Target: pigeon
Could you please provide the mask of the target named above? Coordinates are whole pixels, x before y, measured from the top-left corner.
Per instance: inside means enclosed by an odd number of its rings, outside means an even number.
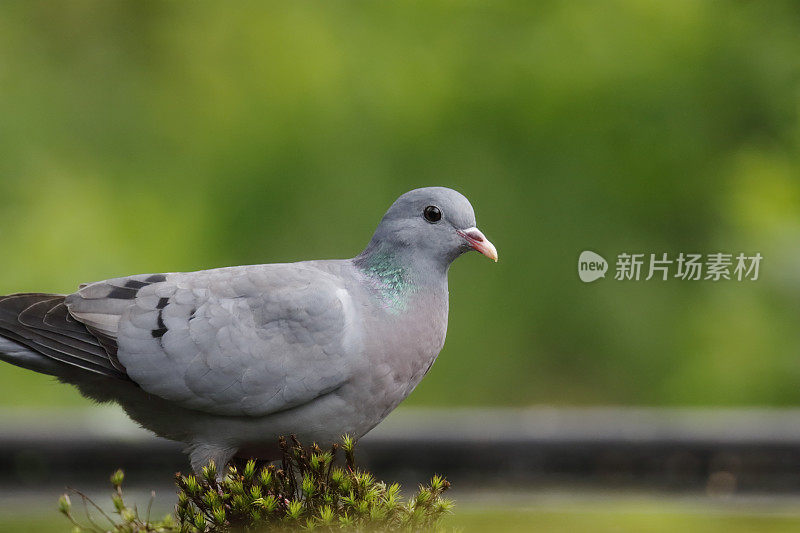
[[[417,386],[433,364],[445,342],[449,308],[447,274],[451,263],[463,253],[474,249],[497,262],[497,249],[477,227],[473,207],[463,195],[446,187],[426,187],[404,193],[389,207],[364,251],[352,259],[238,266],[192,272],[136,275],[85,284],[72,294],[19,293],[0,297],[0,360],[56,378],[77,388],[85,396],[99,402],[117,402],[134,421],[161,437],[185,443],[191,466],[197,472],[211,461],[223,467],[236,458],[276,459],[278,436],[294,434],[302,441],[329,444],[346,434],[359,439],[388,415]]]

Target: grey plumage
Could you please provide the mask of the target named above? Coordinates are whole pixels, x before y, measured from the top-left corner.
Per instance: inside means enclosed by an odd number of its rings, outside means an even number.
[[[159,435],[187,443],[194,469],[213,459],[223,465],[236,453],[270,458],[276,436],[296,432],[303,440],[327,443],[346,432],[359,437],[371,429],[404,399],[425,375],[444,344],[448,310],[447,271],[453,259],[473,248],[496,260],[496,250],[475,227],[474,212],[465,197],[447,188],[416,189],[400,197],[388,210],[363,253],[352,259],[233,267],[187,273],[137,275],[87,284],[71,295],[21,294],[0,297],[0,359],[29,369],[53,375],[100,401],[117,401],[133,419]]]

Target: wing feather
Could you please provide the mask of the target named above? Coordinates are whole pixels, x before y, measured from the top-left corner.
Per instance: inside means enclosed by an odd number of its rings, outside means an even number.
[[[126,379],[126,375],[114,363],[111,356],[83,324],[74,320],[65,309],[63,295],[32,293],[25,293],[0,297],[0,335],[16,342],[43,356],[71,366],[95,373],[117,378]]]
[[[341,279],[318,268],[299,263],[234,267],[189,273],[166,274],[152,282],[153,275],[115,279],[88,285],[66,299],[69,313],[88,326],[91,332],[100,332],[98,345],[106,338],[114,338],[117,346],[116,356],[130,378],[146,391],[189,408],[217,414],[237,416],[262,416],[301,405],[342,386],[351,377],[356,361],[352,343],[345,342],[358,322],[352,318],[353,309],[342,297],[347,292]]]

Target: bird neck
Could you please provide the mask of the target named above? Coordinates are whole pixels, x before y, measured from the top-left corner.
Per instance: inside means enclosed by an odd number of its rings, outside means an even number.
[[[422,257],[416,256],[412,258],[412,254],[408,249],[384,246],[379,243],[370,243],[366,250],[352,261],[365,276],[368,283],[388,309],[396,312],[405,311],[414,294],[420,291],[427,291],[434,290],[444,287],[445,293],[447,284],[446,269],[442,273]]]

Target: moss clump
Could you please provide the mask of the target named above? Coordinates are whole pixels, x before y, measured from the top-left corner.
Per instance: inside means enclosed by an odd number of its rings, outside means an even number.
[[[322,451],[316,444],[306,448],[293,436],[289,439],[279,439],[282,455],[279,467],[273,464],[259,464],[252,459],[238,469],[231,465],[223,476],[212,462],[206,466],[200,476],[175,474],[179,497],[175,513],[160,521],[150,521],[149,515],[142,520],[136,507],[131,508],[124,502],[121,485],[124,477],[120,469],[110,477],[114,490],[112,500],[118,519],[112,519],[83,494],[75,491],[86,503],[90,504],[110,522],[112,528],[101,528],[93,521],[88,525],[81,524],[73,516],[69,496],[65,494],[59,501],[59,509],[75,526],[74,532],[150,532],[181,533],[281,531],[311,530],[326,531],[437,531],[443,515],[452,510],[453,503],[441,496],[451,485],[442,477],[435,475],[427,486],[422,486],[409,500],[402,500],[398,483],[388,485],[356,467],[354,455],[355,441],[344,435],[341,444]],[[341,449],[344,453],[344,464],[336,465],[337,452]]]

